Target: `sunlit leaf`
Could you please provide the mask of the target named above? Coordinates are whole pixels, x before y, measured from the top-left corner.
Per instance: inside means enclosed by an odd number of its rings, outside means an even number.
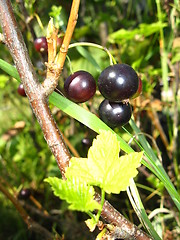
[[[125,190],[129,184],[129,180],[137,175],[137,171],[136,168],[140,166],[140,162],[142,158],[143,154],[142,152],[138,153],[133,153],[123,156],[119,157],[120,147],[119,143],[115,134],[113,134],[109,131],[102,131],[93,142],[93,144],[88,153],[88,158],[77,158],[73,157],[70,162],[70,166],[66,172],[66,177],[69,178],[73,176],[78,176],[78,178],[92,185],[98,186],[108,193],[118,193]]]
[[[137,33],[138,35],[139,31],[138,29],[131,30],[121,29],[117,31],[112,33],[112,34],[109,35],[109,42],[113,42],[111,43],[118,42],[118,41],[123,39],[129,40],[133,39],[136,35]]]
[[[130,40],[134,39],[138,34],[139,38],[140,36],[144,36],[147,37],[155,33],[160,31],[160,29],[166,27],[167,25],[167,23],[155,22],[156,23],[147,24],[143,23],[139,25],[139,27],[132,30],[123,29],[123,28],[109,35],[109,42],[116,43],[114,42],[119,42],[121,40]]]
[[[53,191],[55,195],[61,199],[65,200],[70,204],[69,209],[74,210],[85,212],[87,212],[92,211],[96,209],[100,209],[101,207],[98,202],[97,203],[94,199],[94,189],[92,186],[88,186],[85,182],[80,181],[76,178],[67,179],[66,181],[58,178],[56,177],[50,177],[44,180],[50,184]]]
[[[160,31],[160,29],[166,27],[167,25],[167,23],[157,22],[156,22],[149,24],[143,23],[139,25],[139,29],[140,33],[141,34],[147,37],[148,36],[149,36],[155,33]]]

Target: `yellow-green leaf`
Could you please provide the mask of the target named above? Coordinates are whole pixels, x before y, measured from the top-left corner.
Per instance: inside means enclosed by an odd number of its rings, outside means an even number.
[[[85,212],[93,211],[96,209],[101,209],[101,205],[97,202],[94,200],[94,196],[95,192],[93,187],[88,185],[84,182],[79,181],[79,179],[75,178],[70,179],[66,180],[63,180],[56,177],[50,177],[44,180],[49,183],[55,195],[60,198],[67,201],[70,205],[69,204],[69,209],[74,210]]]
[[[142,158],[143,154],[142,152],[138,153],[131,153],[125,156],[119,157],[120,147],[119,143],[117,139],[116,135],[109,131],[102,131],[93,142],[93,144],[88,153],[88,158],[72,158],[70,162],[70,166],[67,168],[66,175],[67,178],[72,178],[72,176],[78,177],[81,181],[85,181],[87,184],[98,186],[108,193],[118,193],[125,190],[129,184],[129,180],[137,175],[137,171],[136,169],[140,166],[140,162]]]

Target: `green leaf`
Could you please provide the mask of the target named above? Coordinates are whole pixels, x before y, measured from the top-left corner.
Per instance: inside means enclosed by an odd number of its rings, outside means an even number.
[[[160,31],[160,29],[166,27],[167,25],[167,23],[163,23],[159,21],[160,22],[156,22],[149,24],[143,23],[139,25],[139,31],[141,32],[138,32],[146,37],[151,35],[155,33]]]
[[[67,24],[67,19],[66,14],[62,7],[63,6],[58,6],[54,5],[51,7],[51,11],[49,12],[49,16],[53,17],[56,28],[62,29],[65,33]]]
[[[93,211],[96,209],[101,209],[101,207],[99,203],[94,200],[94,189],[93,187],[88,185],[84,182],[80,182],[78,178],[73,178],[65,180],[60,179],[56,177],[49,177],[44,180],[44,181],[49,183],[55,195],[60,198],[67,201],[70,204],[69,209],[74,210],[80,211],[88,213],[89,211]]]
[[[160,29],[166,27],[167,25],[167,23],[155,22],[156,23],[148,24],[143,23],[139,25],[139,27],[132,30],[121,29],[109,35],[109,42],[115,43],[123,40],[130,40],[134,39],[137,34],[139,37],[143,36],[147,37],[155,33],[160,31]]]
[[[139,30],[137,29],[131,30],[121,29],[109,35],[109,42],[113,43],[116,42],[117,42],[121,40],[130,40],[134,38],[138,33],[139,35]]]
[[[136,126],[135,122],[131,119],[129,123],[136,134],[141,145],[148,160],[148,162],[147,162],[143,160],[142,163],[147,167],[161,180],[168,191],[171,197],[179,210],[180,210],[180,196],[176,190],[168,175],[165,171],[160,161],[156,156],[153,150],[150,145],[146,139],[144,135],[140,134],[141,133],[139,128]]]
[[[131,153],[127,155],[119,157],[120,147],[119,143],[115,134],[114,134],[109,131],[102,131],[93,142],[93,144],[88,153],[88,158],[77,158],[73,157],[70,162],[70,165],[67,169],[65,174],[67,178],[71,178],[73,176],[77,176],[80,180],[92,185],[98,186],[108,193],[115,193],[117,194],[121,191],[125,191],[129,184],[129,180],[137,175],[137,171],[136,168],[140,166],[140,162],[143,156],[143,152],[137,153]]]

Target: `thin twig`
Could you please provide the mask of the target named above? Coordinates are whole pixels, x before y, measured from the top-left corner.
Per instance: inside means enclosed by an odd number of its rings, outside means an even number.
[[[170,145],[167,138],[165,133],[163,129],[159,120],[158,114],[157,113],[153,108],[151,104],[151,102],[149,102],[150,109],[151,110],[147,112],[149,117],[151,118],[153,124],[159,132],[161,139],[163,143],[167,150],[168,155],[171,160],[172,156],[172,155],[170,151],[169,152],[170,148]]]
[[[48,69],[46,78],[42,84],[43,88],[44,86],[44,91],[47,96],[48,96],[53,92],[56,87],[58,83],[58,80],[63,68],[65,61],[69,45],[75,28],[77,22],[79,6],[80,4],[80,0],[73,0],[73,1],[70,14],[66,32],[64,37],[63,42],[60,48],[60,50],[57,57],[53,63],[49,62],[51,63],[48,62],[48,66],[47,64]],[[48,54],[50,53],[48,50]]]

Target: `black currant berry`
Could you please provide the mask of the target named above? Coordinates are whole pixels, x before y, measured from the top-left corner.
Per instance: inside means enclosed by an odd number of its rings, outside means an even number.
[[[139,80],[139,84],[137,92],[131,97],[131,99],[135,99],[136,98],[141,94],[142,90],[142,81],[140,77]]]
[[[60,47],[62,44],[64,37],[58,37],[57,40],[57,47]]]
[[[88,100],[95,94],[96,90],[96,83],[92,75],[89,73],[85,71],[78,71],[74,73],[67,78],[64,83],[64,91],[67,98],[77,103],[80,103],[85,102]]]
[[[34,44],[36,51],[41,52],[47,52],[48,47],[46,37],[40,37],[36,39],[35,38]]]
[[[29,198],[31,194],[31,190],[28,188],[24,188],[23,190],[22,188],[18,195],[18,198],[21,199],[25,200]]]
[[[24,89],[23,84],[20,84],[17,90],[18,94],[21,96],[26,97],[26,94]]]
[[[139,80],[137,75],[134,69],[130,66],[126,64],[116,64],[111,66],[110,66],[103,70],[98,80],[98,86],[99,90],[104,97],[105,98],[113,102],[120,102],[127,99],[131,98],[137,91],[138,90]]]
[[[130,104],[128,103],[118,102],[120,103],[111,102],[108,100],[106,99],[100,104],[99,109],[99,115],[102,121],[112,128],[119,127],[120,127],[128,123],[131,117],[132,111]]]
[[[83,146],[89,148],[92,144],[92,140],[91,139],[86,137],[87,138],[83,138],[82,141]]]

